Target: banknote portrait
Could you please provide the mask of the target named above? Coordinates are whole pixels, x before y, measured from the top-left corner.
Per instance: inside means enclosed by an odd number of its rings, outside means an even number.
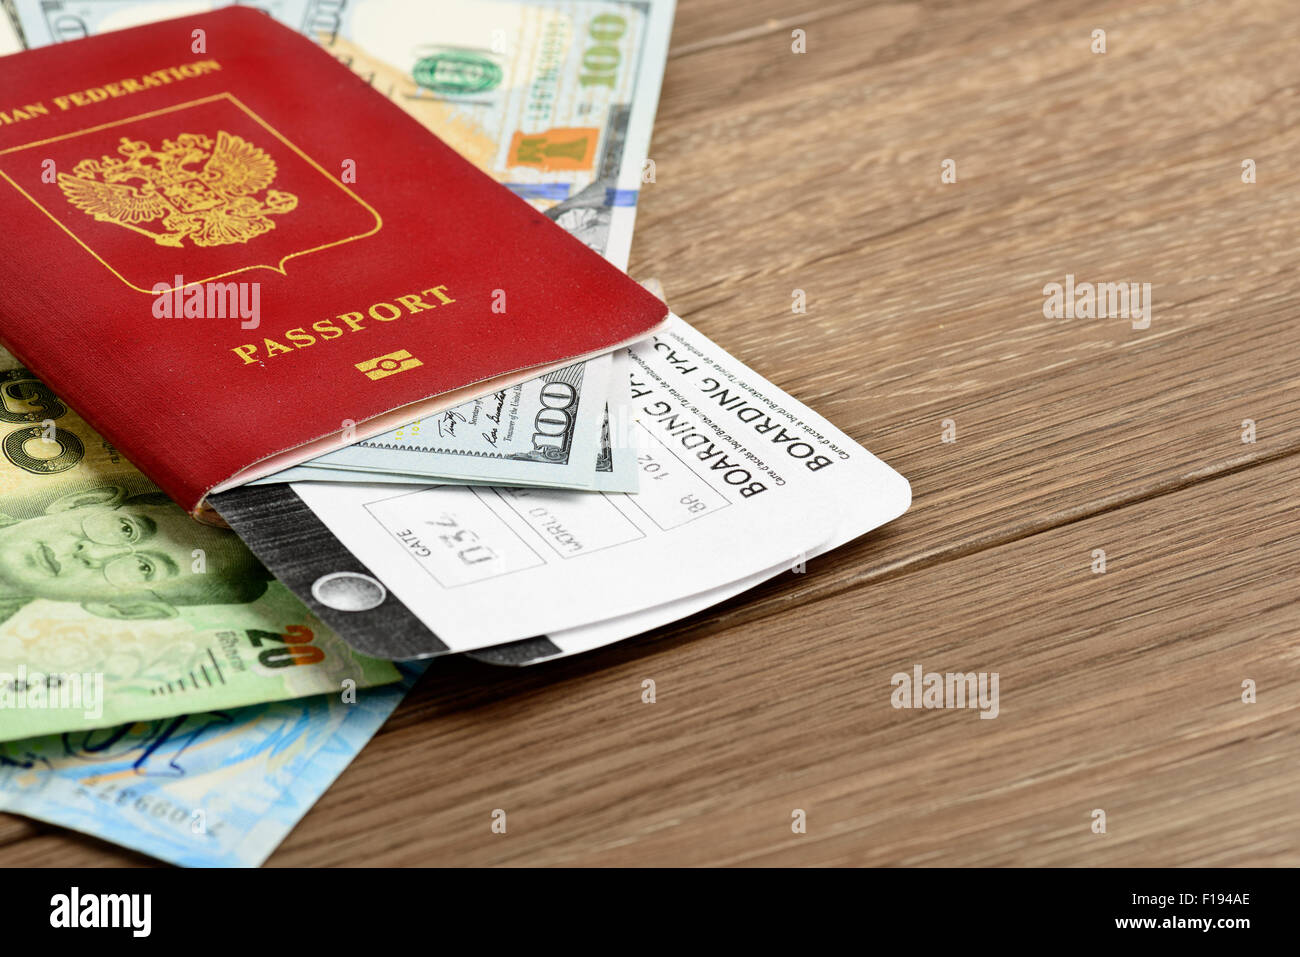
[[[257,600],[266,592],[270,575],[233,532],[197,523],[159,491],[130,494],[124,486],[104,485],[67,494],[48,503],[42,512],[26,516],[0,514],[0,622],[34,599],[76,603],[99,617],[127,620],[174,618],[180,606],[246,604]]]

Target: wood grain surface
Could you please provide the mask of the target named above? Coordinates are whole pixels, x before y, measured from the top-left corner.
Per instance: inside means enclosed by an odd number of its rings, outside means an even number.
[[[521,671],[452,660],[437,665],[271,859],[268,865],[935,865],[1300,865],[1300,516],[1300,64],[1300,18],[1287,0],[828,2],[681,0],[652,148],[657,180],[643,189],[631,274],[660,277],[675,310],[751,366],[821,412],[912,480],[914,505],[900,520],[723,606],[600,653]],[[149,864],[147,858],[59,829],[0,814],[0,861],[15,866]],[[897,710],[890,705],[892,674],[925,670],[1000,673],[1000,714],[990,721],[969,710]],[[1152,284],[1152,322],[1141,330],[1126,319],[1045,319],[1043,285],[1076,280]],[[495,808],[508,811],[508,833],[489,830]],[[791,53],[791,30],[806,30],[807,53]],[[643,679],[656,680],[657,702],[641,703]],[[807,834],[791,832],[793,810],[807,812]],[[1106,30],[1107,53],[1091,52],[1093,30]],[[791,312],[793,290],[807,293],[807,314]],[[1092,832],[1094,809],[1107,812],[1107,833]],[[945,159],[956,163],[957,182],[940,182]],[[1241,181],[1245,159],[1255,160],[1257,183]],[[1106,550],[1107,572],[1093,572],[1094,549]],[[956,442],[941,442],[944,419],[956,423]],[[1257,702],[1242,702],[1245,680],[1256,683]]]

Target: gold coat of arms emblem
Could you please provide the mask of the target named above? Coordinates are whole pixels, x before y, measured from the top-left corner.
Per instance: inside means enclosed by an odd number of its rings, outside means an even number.
[[[148,237],[160,245],[180,248],[187,237],[199,248],[244,243],[275,228],[272,217],[286,214],[297,208],[298,200],[294,194],[270,189],[277,172],[276,162],[263,150],[239,136],[219,130],[215,142],[207,135],[182,133],[174,140],[163,140],[161,150],[153,150],[147,142],[122,137],[117,157],[81,160],[71,174],[60,173],[57,180],[68,201],[99,222],[110,222]],[[143,226],[160,220],[161,231]]]

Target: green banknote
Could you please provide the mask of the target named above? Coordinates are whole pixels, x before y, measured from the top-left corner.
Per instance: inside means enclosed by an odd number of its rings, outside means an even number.
[[[595,489],[613,367],[612,356],[603,354],[445,411],[433,419],[420,420],[313,459],[304,466],[351,470],[361,473],[391,472],[427,475],[431,482],[464,480],[511,485],[520,484]],[[365,473],[352,479],[365,482]]]
[[[333,692],[347,695],[353,689],[397,681],[393,665],[357,654],[270,576],[232,531],[199,524],[173,503],[43,384],[0,349],[0,741]]]

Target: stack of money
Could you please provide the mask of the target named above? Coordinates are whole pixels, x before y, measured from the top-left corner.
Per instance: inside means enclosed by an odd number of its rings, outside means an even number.
[[[85,424],[70,406],[7,356],[0,363],[0,420],[6,429],[0,491],[0,807],[95,835],[182,865],[257,866],[368,741],[430,661],[448,653],[515,668],[583,653],[692,614],[840,545],[903,513],[911,498],[906,481],[816,413],[754,372],[678,317],[656,336],[411,423],[209,499],[233,530],[199,526]],[[311,37],[475,164],[622,269],[627,265],[639,191],[654,178],[648,150],[673,15],[673,0],[441,0],[437,2],[273,0],[270,14]],[[182,13],[171,0],[0,0],[0,54],[85,37]],[[46,471],[40,461],[68,453],[69,436],[82,450],[76,464]],[[197,0],[195,12],[223,4]]]

